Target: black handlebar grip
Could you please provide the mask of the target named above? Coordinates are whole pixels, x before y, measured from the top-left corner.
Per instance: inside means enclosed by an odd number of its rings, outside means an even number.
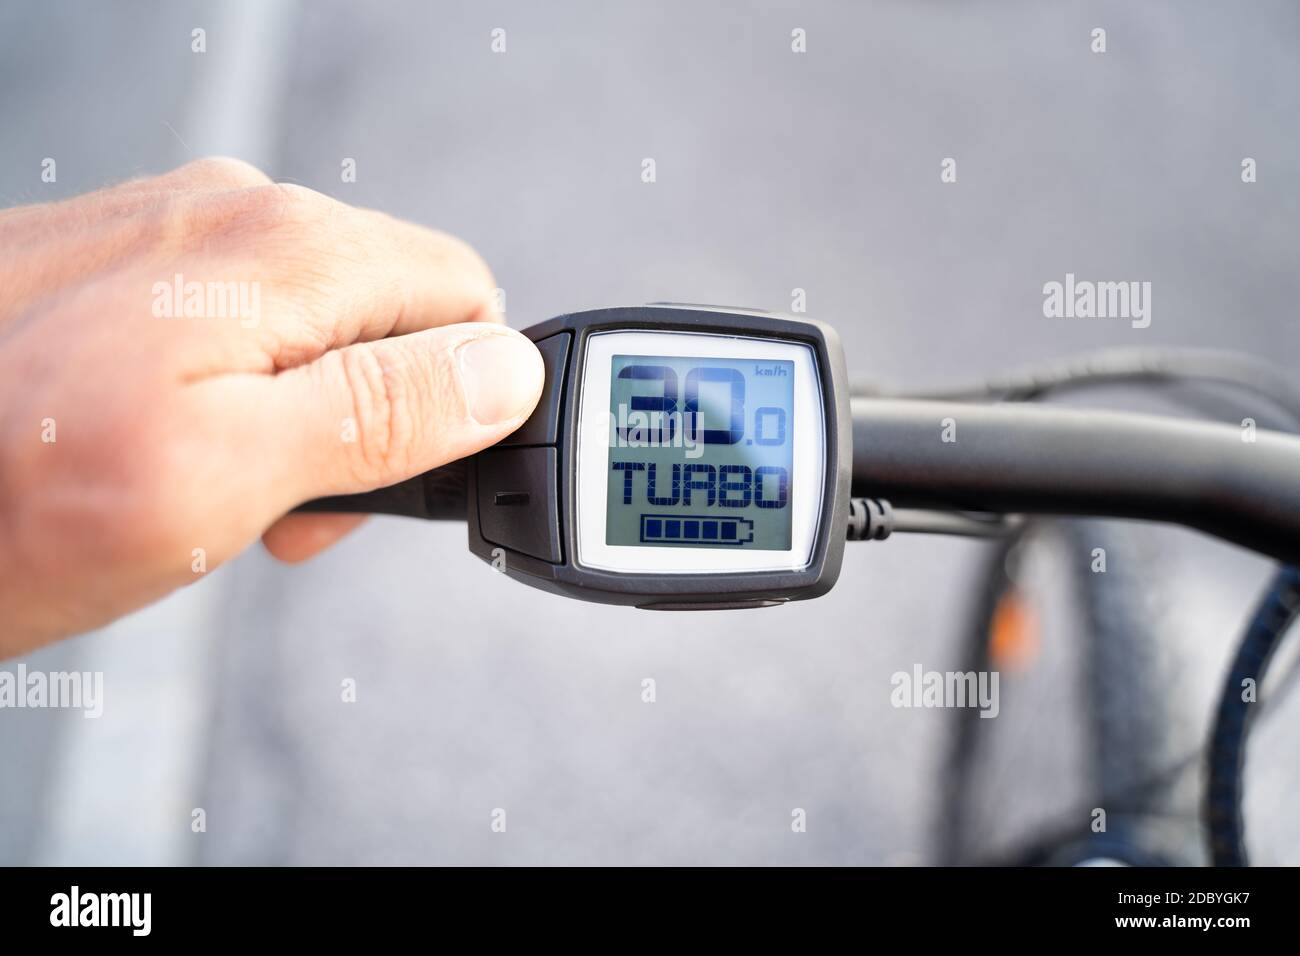
[[[317,512],[383,514],[422,518],[429,520],[465,520],[467,515],[467,460],[462,459],[424,473],[406,481],[369,492],[315,499],[295,508],[294,512]]]

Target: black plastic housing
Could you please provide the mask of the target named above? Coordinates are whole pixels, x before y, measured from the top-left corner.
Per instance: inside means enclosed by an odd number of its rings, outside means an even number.
[[[766,606],[821,596],[834,585],[840,570],[845,540],[853,459],[849,387],[843,353],[834,329],[821,323],[762,312],[704,306],[659,304],[588,311],[559,316],[522,331],[537,343],[567,331],[571,336],[565,362],[547,385],[561,395],[555,437],[560,559],[554,563],[495,543],[484,536],[480,513],[479,456],[469,461],[467,496],[469,550],[511,577],[538,588],[582,600],[657,609],[694,610]],[[825,408],[827,462],[823,500],[810,564],[800,571],[679,574],[610,572],[576,565],[576,427],[588,336],[614,330],[670,330],[775,339],[806,344],[814,351]],[[546,415],[548,396],[544,395],[536,415]],[[538,433],[531,420],[519,432]],[[506,441],[518,448],[540,446]]]

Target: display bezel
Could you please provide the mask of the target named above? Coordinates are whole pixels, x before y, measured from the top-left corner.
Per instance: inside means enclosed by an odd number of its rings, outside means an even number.
[[[802,571],[813,563],[823,505],[827,463],[825,407],[816,353],[808,344],[777,339],[673,330],[628,329],[593,332],[587,338],[580,395],[577,439],[575,565],[618,573],[674,575]],[[697,546],[678,548],[611,545],[606,540],[612,362],[615,355],[632,355],[792,362],[794,366],[791,489],[791,547],[787,550],[738,551],[734,548]]]

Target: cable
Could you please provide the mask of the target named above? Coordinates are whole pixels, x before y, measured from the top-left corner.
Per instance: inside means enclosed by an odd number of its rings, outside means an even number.
[[[924,533],[976,537],[1000,538],[1018,526],[1018,520],[1007,516],[921,509],[895,509],[889,501],[873,498],[851,498],[849,504],[849,516],[846,541],[884,540],[894,533]]]
[[[1257,695],[1271,659],[1282,638],[1300,613],[1300,569],[1290,566],[1281,569],[1259,605],[1234,658],[1222,691],[1208,749],[1208,781],[1205,794],[1205,816],[1208,827],[1212,862],[1218,866],[1244,866],[1248,863],[1242,806],[1242,784],[1247,734],[1255,714],[1254,697],[1248,700],[1244,690],[1249,679]]]
[[[846,534],[846,541],[871,540],[886,540],[894,529],[894,515],[892,507],[888,501],[871,498],[851,498],[849,502],[848,524]]]
[[[894,510],[894,531],[899,532],[987,538],[1002,538],[1021,522],[1018,516],[994,515],[975,513],[903,508]]]
[[[1217,350],[1162,348],[1124,348],[1088,353],[1061,361],[1029,366],[983,382],[942,391],[889,393],[887,397],[909,397],[964,401],[1033,401],[1048,394],[1088,387],[1133,383],[1164,383],[1194,381],[1231,385],[1265,397],[1285,411],[1294,422],[1300,423],[1300,393],[1287,374],[1270,363],[1242,354]],[[877,394],[874,389],[861,385],[853,390],[855,395]]]

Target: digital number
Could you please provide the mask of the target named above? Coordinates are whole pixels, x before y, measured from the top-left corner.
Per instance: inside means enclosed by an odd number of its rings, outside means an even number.
[[[786,469],[776,466],[762,466],[754,470],[754,504],[760,508],[775,509],[784,508],[788,501],[788,474]],[[767,497],[764,488],[764,480],[766,476],[771,476],[777,480],[777,498]]]
[[[659,441],[666,444],[673,439],[675,432],[674,418],[671,413],[676,411],[678,402],[677,385],[677,375],[671,367],[656,365],[630,365],[619,371],[618,378],[639,381],[662,381],[662,395],[631,395],[630,410],[662,413]],[[626,441],[631,440],[629,434],[630,428],[625,426],[618,429],[619,439]]]
[[[687,372],[685,392],[685,412],[695,424],[699,419],[699,385],[701,381],[730,383],[730,427],[726,429],[704,429],[700,438],[700,430],[696,427],[695,434],[704,444],[736,444],[744,435],[745,379],[741,373],[733,369],[714,367],[697,367]]]
[[[686,375],[683,400],[680,409],[699,443],[729,445],[741,442],[745,434],[746,379],[741,372],[732,368],[700,366],[690,369]],[[666,444],[674,438],[679,401],[677,373],[670,367],[661,365],[629,365],[620,370],[617,377],[622,380],[659,382],[663,384],[659,395],[631,395],[629,406],[630,410],[661,414],[660,441]],[[699,394],[701,383],[727,383],[729,390],[729,421],[727,429],[698,429],[697,424],[702,418]],[[754,412],[754,444],[761,446],[779,446],[785,443],[787,415],[785,409],[775,406],[762,406]],[[632,426],[620,426],[617,433],[620,439],[630,441]]]
[[[786,414],[783,408],[772,406],[765,406],[757,409],[755,413],[755,444],[762,446],[780,445],[784,443],[786,432]],[[774,437],[765,437],[763,423],[763,419],[768,416],[776,417],[776,433]]]

